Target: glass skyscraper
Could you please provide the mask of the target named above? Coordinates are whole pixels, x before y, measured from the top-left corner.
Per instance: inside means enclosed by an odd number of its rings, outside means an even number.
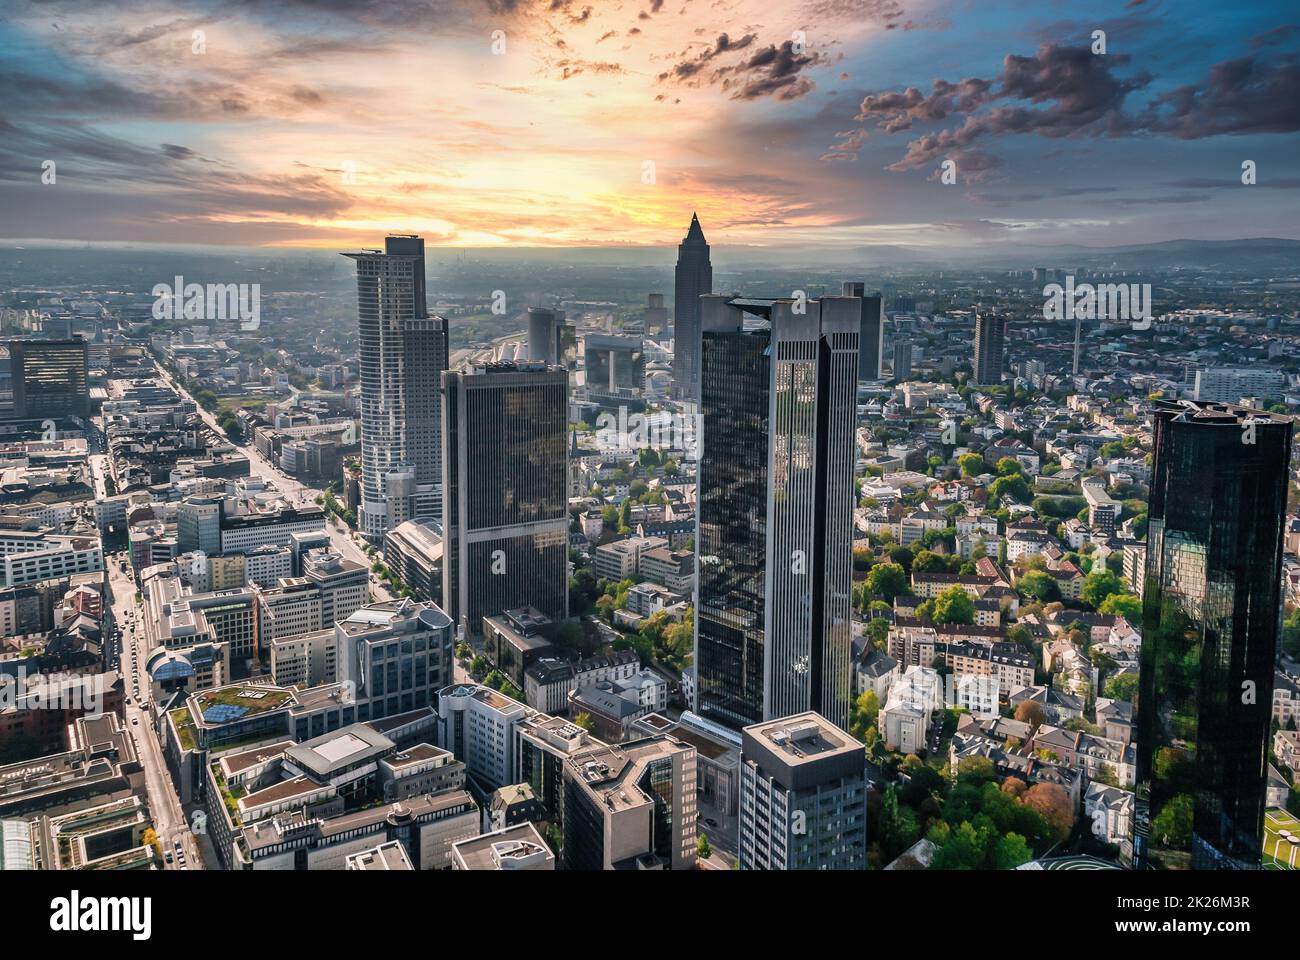
[[[838,725],[847,725],[849,708],[850,613],[855,407],[861,304],[857,297],[835,297],[814,301],[732,299],[721,295],[701,298],[701,412],[702,422],[697,541],[699,578],[696,623],[697,711],[734,729],[767,719],[814,709]]]
[[[417,236],[388,236],[383,251],[369,250],[344,254],[356,262],[359,333],[362,495],[358,520],[363,534],[373,542],[381,541],[386,531],[414,517],[437,517],[441,511],[441,464],[442,450],[439,379],[448,362],[448,333],[446,319],[426,314],[424,240]]]
[[[1264,813],[1273,679],[1279,627],[1282,540],[1292,428],[1291,420],[1224,404],[1186,401],[1158,405],[1155,415],[1139,690],[1136,699],[1137,778],[1133,844],[1134,866],[1161,869],[1239,869],[1259,866]]]
[[[459,629],[481,634],[483,617],[529,605],[554,620],[566,619],[568,576],[567,449],[568,375],[564,368],[531,361],[485,364],[444,374],[445,476],[443,582],[444,607]]]

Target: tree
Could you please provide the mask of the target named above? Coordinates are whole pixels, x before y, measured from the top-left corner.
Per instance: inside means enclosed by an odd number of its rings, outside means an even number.
[[[879,698],[874,690],[869,689],[860,694],[853,704],[851,712],[850,731],[854,737],[865,743],[867,730],[875,726],[880,707]]]
[[[888,620],[881,617],[876,617],[868,622],[867,633],[876,649],[882,651],[886,649],[890,625]]]
[[[1061,599],[1060,589],[1054,578],[1049,574],[1041,570],[1029,570],[1017,580],[1016,587],[1020,595],[1042,602],[1049,602]]]
[[[1105,698],[1132,702],[1138,686],[1138,673],[1128,673],[1113,677],[1106,681],[1103,692]]]
[[[943,591],[933,602],[933,621],[937,624],[974,624],[974,604],[962,586],[955,585]]]
[[[1189,794],[1178,794],[1170,799],[1152,822],[1152,831],[1160,844],[1173,849],[1184,850],[1190,849],[1193,820],[1193,800]]]
[[[1036,701],[1026,700],[1017,705],[1014,712],[1014,719],[1030,725],[1035,731],[1046,719],[1046,713],[1044,707]]]
[[[1098,609],[1103,602],[1112,595],[1124,592],[1124,584],[1118,576],[1108,570],[1104,569],[1092,572],[1085,578],[1081,595],[1082,600],[1094,609]]]
[[[867,582],[868,587],[873,594],[891,599],[908,592],[909,588],[907,576],[903,566],[897,563],[878,563],[872,567],[868,575]]]
[[[1003,457],[996,462],[996,471],[1000,477],[1017,476],[1024,477],[1024,468],[1018,459],[1011,457]]]
[[[1016,833],[1010,833],[998,839],[994,844],[992,855],[992,868],[1000,870],[1007,870],[1014,869],[1027,862],[1033,858],[1032,851],[1024,837]]]
[[[573,719],[574,724],[590,733],[593,732],[595,727],[594,722],[590,714],[584,711],[577,714]]]
[[[706,835],[702,833],[698,835],[696,851],[698,860],[708,860],[712,855],[711,845]]]
[[[1020,503],[1029,503],[1032,499],[1029,488],[1023,476],[1014,474],[999,477],[988,488],[990,499],[999,500],[1005,495]]]
[[[1015,798],[1020,798],[1028,790],[1028,785],[1025,781],[1011,775],[1001,784],[1001,791]]]
[[[1068,838],[1074,823],[1073,804],[1069,795],[1061,785],[1050,783],[1038,783],[1028,789],[1022,799],[1023,803],[1041,815],[1047,822],[1056,841],[1061,842]]]
[[[1142,600],[1134,594],[1124,593],[1115,593],[1107,597],[1098,607],[1098,611],[1103,614],[1122,616],[1131,624],[1140,625],[1141,620]]]
[[[963,476],[968,477],[978,476],[989,471],[983,457],[975,453],[969,453],[960,457],[957,462]]]

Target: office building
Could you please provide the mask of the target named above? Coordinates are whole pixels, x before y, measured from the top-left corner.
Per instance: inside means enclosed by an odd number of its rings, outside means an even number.
[[[548,364],[569,367],[574,357],[576,337],[574,326],[565,322],[565,311],[541,307],[529,307],[528,312],[528,359]]]
[[[369,594],[369,570],[361,564],[344,558],[340,554],[324,549],[313,549],[304,554],[302,561],[302,577],[317,588],[320,598],[320,617],[323,628],[332,628],[335,623],[348,617],[367,602]]]
[[[1133,853],[1137,868],[1249,869],[1259,867],[1268,771],[1267,749],[1279,624],[1282,543],[1292,431],[1292,420],[1225,404],[1186,401],[1156,404],[1139,682],[1136,704],[1137,777]]]
[[[867,845],[865,752],[860,742],[813,711],[746,727],[742,732],[739,864],[745,870],[864,870]]]
[[[223,497],[215,495],[188,496],[176,506],[177,530],[177,548],[182,554],[197,551],[210,555],[221,554],[221,524]]]
[[[526,822],[452,844],[452,870],[489,870],[496,871],[555,870],[555,857],[533,825]]]
[[[84,339],[76,337],[68,339],[24,339],[9,341],[10,365],[12,372],[14,419],[41,419],[73,416],[84,417],[90,414],[88,378],[88,345]]]
[[[424,241],[416,236],[388,236],[383,251],[369,250],[345,254],[357,263],[359,333],[362,493],[359,526],[370,542],[380,543],[387,529],[416,516],[436,516],[441,508],[441,460],[442,452],[439,378],[448,361],[447,325],[445,319],[427,314],[425,286]]]
[[[1005,316],[991,312],[981,312],[976,316],[973,365],[975,384],[996,385],[1001,383],[1003,374],[1005,355],[1005,339],[1007,323]]]
[[[643,389],[645,378],[645,362],[641,337],[589,334],[584,337],[585,384],[589,395],[594,401],[603,398],[629,398],[639,395]]]
[[[514,726],[528,717],[529,711],[525,705],[488,687],[470,683],[457,683],[439,690],[437,702],[438,744],[464,763],[468,773],[491,790],[514,782],[515,765],[514,756],[515,741]]]
[[[893,350],[892,375],[894,380],[901,382],[910,379],[912,375],[913,357],[913,345],[911,340],[905,338],[895,339]]]
[[[740,299],[702,297],[701,412],[704,424],[699,472],[698,605],[696,615],[697,714],[734,728],[811,709],[847,726],[850,695],[850,612],[855,409],[861,305],[857,298],[833,297],[805,302],[805,312],[795,313],[796,301]]]
[[[1270,400],[1280,399],[1286,384],[1286,376],[1282,371],[1261,366],[1240,368],[1218,367],[1196,370],[1193,395],[1195,400],[1237,404],[1245,397],[1258,397]]]
[[[883,372],[884,325],[882,319],[882,301],[880,295],[866,296],[864,283],[846,281],[843,285],[843,296],[860,298],[862,304],[859,337],[859,357],[858,380],[872,381],[882,379]]]
[[[562,856],[564,869],[597,870],[624,869],[693,869],[696,861],[697,812],[696,799],[696,748],[671,737],[662,735],[616,746],[599,746],[566,759],[563,769],[564,808]]]
[[[567,557],[569,520],[567,510],[567,375],[562,368],[530,362],[487,364],[445,373],[444,431],[446,438],[443,573],[443,600],[456,628],[479,635],[484,618],[512,608],[531,607],[555,621],[567,618]]]
[[[700,296],[712,293],[712,270],[708,244],[694,212],[686,235],[680,244],[675,271],[674,322],[673,393],[679,400],[699,400],[700,374]]]
[[[339,682],[349,685],[356,702],[356,718],[363,722],[434,706],[436,692],[451,680],[453,671],[453,640],[450,620],[437,606],[402,600],[367,604],[336,625]]]

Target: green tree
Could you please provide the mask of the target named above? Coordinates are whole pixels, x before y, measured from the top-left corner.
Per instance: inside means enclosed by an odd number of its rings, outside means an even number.
[[[959,585],[955,585],[941,592],[933,604],[933,621],[937,624],[974,624],[974,605],[964,588]]]
[[[1140,626],[1141,620],[1142,601],[1137,595],[1126,593],[1115,593],[1107,597],[1098,607],[1098,611],[1103,614],[1122,616],[1131,624]]]
[[[1059,600],[1061,595],[1059,587],[1054,578],[1049,574],[1040,570],[1030,570],[1017,580],[1016,589],[1023,596],[1041,602],[1050,602]]]
[[[963,476],[968,477],[978,476],[989,471],[983,457],[975,453],[969,453],[960,457],[957,462]]]
[[[1081,597],[1083,601],[1096,610],[1112,595],[1124,592],[1124,583],[1118,576],[1108,570],[1095,570],[1086,577],[1083,584]]]
[[[712,850],[707,836],[700,832],[697,839],[696,855],[698,860],[708,860],[712,855]]]
[[[1170,799],[1152,822],[1152,833],[1160,844],[1173,849],[1182,850],[1190,850],[1193,819],[1193,800],[1189,794],[1178,794]]]
[[[867,584],[870,591],[875,595],[892,599],[909,591],[909,585],[907,575],[902,565],[892,562],[887,563],[878,563],[872,567],[868,575]]]

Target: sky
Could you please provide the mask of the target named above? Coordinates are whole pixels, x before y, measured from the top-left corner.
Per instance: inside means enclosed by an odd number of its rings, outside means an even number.
[[[325,248],[376,246],[387,232],[419,232],[429,244],[453,247],[658,246],[679,242],[694,210],[715,245],[970,248],[1001,243],[1117,245],[1179,239],[1300,238],[1300,17],[1290,0],[948,0],[171,0],[5,1],[0,23],[0,239]],[[1257,182],[1240,182],[1249,160]]]

